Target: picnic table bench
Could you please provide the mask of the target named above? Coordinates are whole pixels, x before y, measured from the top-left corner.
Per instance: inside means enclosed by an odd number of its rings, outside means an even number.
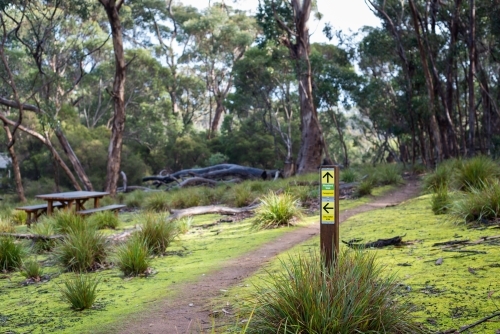
[[[16,210],[21,210],[26,212],[27,214],[27,218],[26,222],[28,226],[29,227],[30,227],[32,222],[36,222],[41,215],[47,212],[48,206],[47,202],[46,204],[40,204],[18,207],[17,206]],[[65,206],[64,203],[58,202],[53,202],[52,205],[53,208],[61,208]]]
[[[112,205],[111,205],[100,207],[89,209],[76,211],[76,214],[83,215],[81,216],[86,215],[98,212],[109,211],[110,211],[114,212],[116,216],[118,212],[118,211],[123,208],[127,206],[125,205],[118,204],[114,204]]]

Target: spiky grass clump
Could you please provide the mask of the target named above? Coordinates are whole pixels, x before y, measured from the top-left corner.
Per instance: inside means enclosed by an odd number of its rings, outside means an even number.
[[[135,208],[140,208],[142,207],[146,197],[146,194],[142,191],[134,191],[130,193],[126,195],[125,194],[125,199],[122,201],[128,206],[126,207]]]
[[[10,222],[12,221],[2,218],[0,218],[0,233],[14,233],[16,229],[15,230],[15,226]]]
[[[18,210],[12,211],[10,219],[14,225],[22,225],[26,223],[28,217],[26,211]]]
[[[144,216],[144,220],[141,228],[137,233],[139,238],[141,238],[147,245],[149,250],[152,254],[159,255],[163,254],[174,238],[178,236],[179,233],[176,222],[167,220],[165,214],[146,213]]]
[[[202,201],[201,194],[198,187],[189,188],[175,191],[172,195],[171,200],[171,207],[180,209],[197,206],[201,205]]]
[[[45,218],[38,223],[32,227],[33,233],[45,237],[49,237],[55,235],[56,231],[54,226],[49,219]],[[55,246],[57,242],[55,239],[47,239],[37,238],[33,244],[33,250],[37,253],[47,252],[52,250]]]
[[[177,223],[176,221],[178,232],[181,234],[186,234],[189,230],[192,225],[193,221],[193,217],[191,216],[177,220]]]
[[[95,270],[104,263],[107,252],[106,240],[102,233],[101,233],[91,226],[85,229],[78,229],[70,230],[61,242],[59,242],[54,251],[55,258],[66,270],[78,272],[89,271]]]
[[[82,230],[86,229],[89,224],[82,216],[76,214],[71,211],[67,210],[57,210],[54,214],[47,219],[49,223],[53,225],[55,230],[59,233],[65,234],[70,232],[68,231]]]
[[[302,217],[302,211],[299,205],[299,201],[293,196],[286,192],[278,195],[271,191],[261,199],[261,203],[255,212],[255,216],[252,222],[253,229],[266,229],[277,228],[281,226],[289,226],[293,220],[293,219]]]
[[[156,192],[158,193],[154,193],[147,198],[144,203],[144,208],[147,210],[157,212],[166,212],[170,211],[169,201],[169,197],[167,193],[165,192]]]
[[[36,281],[40,280],[41,276],[42,276],[43,270],[38,261],[34,260],[30,260],[28,261],[23,263],[22,268],[22,275],[28,279],[32,279]]]
[[[99,278],[92,278],[91,276],[82,274],[77,274],[74,278],[65,280],[63,287],[60,287],[60,291],[64,300],[69,303],[74,310],[81,310],[88,309],[92,307],[97,297],[97,287],[99,283]]]
[[[460,164],[459,160],[453,159],[444,162],[438,165],[433,173],[426,175],[423,179],[423,189],[428,192],[435,192],[440,189],[449,188],[451,183],[452,177],[457,168]]]
[[[119,224],[119,220],[117,216],[114,212],[110,211],[103,211],[92,214],[88,217],[87,222],[89,225],[94,226],[98,229],[104,229],[106,228],[115,229],[117,228]]]
[[[448,189],[446,185],[436,189],[432,195],[431,200],[431,207],[434,214],[438,215],[447,213],[449,208],[451,204],[450,195],[449,197]]]
[[[16,243],[13,238],[7,237],[0,237],[0,271],[10,271],[15,270],[21,267],[23,259],[26,254],[26,250],[20,243]]]
[[[138,276],[144,274],[148,269],[150,262],[150,253],[147,241],[137,236],[133,236],[126,243],[119,246],[116,251],[115,257],[117,265],[121,272],[126,276]]]
[[[375,175],[377,179],[377,183],[384,185],[398,185],[404,183],[402,176],[401,177],[402,171],[402,166],[395,164],[385,164],[377,166],[376,170]]]
[[[453,179],[455,187],[460,190],[469,191],[482,188],[500,177],[500,168],[497,163],[490,158],[485,156],[478,156],[462,162],[457,168]]]
[[[361,197],[371,195],[374,187],[374,182],[372,178],[368,178],[370,179],[366,179],[361,182],[360,182],[355,191],[355,196],[357,197]]]
[[[461,198],[455,200],[451,206],[451,213],[462,220],[466,223],[478,221],[486,221],[493,220],[500,217],[500,181],[495,181],[489,184],[484,185],[479,188],[470,188],[468,192],[462,194]]]
[[[354,182],[358,179],[358,175],[357,172],[350,168],[342,171],[341,171],[339,176],[341,181],[343,182],[350,183]]]
[[[383,277],[382,272],[383,268],[375,263],[374,255],[367,252],[345,250],[339,256],[335,264],[327,268],[321,258],[316,254],[289,259],[288,263],[282,262],[282,270],[276,273],[268,273],[265,285],[257,287],[251,305],[255,310],[247,333],[401,333],[422,333],[423,331],[412,319],[410,306],[395,300],[397,286],[394,277]]]

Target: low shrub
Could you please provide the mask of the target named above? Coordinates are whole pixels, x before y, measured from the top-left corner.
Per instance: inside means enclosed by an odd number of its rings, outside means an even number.
[[[94,270],[104,263],[107,252],[106,240],[102,233],[91,227],[83,229],[71,229],[61,242],[58,243],[54,251],[54,255],[57,262],[70,271],[81,272]]]
[[[97,297],[97,293],[96,290],[99,283],[99,278],[92,278],[91,276],[82,274],[77,274],[74,278],[66,279],[63,283],[63,287],[60,287],[60,291],[64,300],[69,303],[74,310],[82,310],[87,309],[92,307]]]
[[[466,160],[465,160],[458,164],[456,171],[453,175],[453,182],[455,187],[460,190],[466,191],[470,191],[474,189],[479,189],[499,178],[500,174],[500,168],[497,163],[490,158],[485,156],[479,156]]]
[[[289,226],[293,220],[293,219],[302,217],[302,211],[299,205],[299,201],[293,196],[286,192],[278,195],[271,191],[260,200],[261,204],[255,211],[255,216],[252,222],[252,226],[257,229],[265,229],[276,228],[282,226]]]
[[[288,263],[282,262],[282,270],[275,273],[269,272],[264,285],[258,286],[249,305],[254,311],[247,333],[395,333],[423,333],[424,331],[418,324],[414,323],[409,304],[398,301],[396,292],[397,286],[394,277],[382,277],[383,268],[375,263],[374,255],[367,252],[344,250],[339,256],[335,264],[327,268],[320,256],[315,253],[310,256],[301,256],[289,259]]]
[[[342,182],[350,183],[354,182],[358,179],[358,175],[357,172],[352,169],[349,168],[341,171],[339,177]]]
[[[500,217],[500,181],[495,181],[487,185],[483,185],[479,188],[469,188],[469,192],[463,194],[456,200],[451,205],[450,213],[467,223],[478,221],[484,221],[493,220]]]
[[[56,231],[54,226],[49,219],[45,219],[48,217],[46,216],[42,219],[36,224],[32,228],[33,233],[45,237],[49,237],[55,235]],[[47,252],[52,250],[55,246],[57,241],[54,239],[43,239],[39,238],[34,241],[33,246],[33,250],[37,253]]]
[[[139,238],[141,238],[147,244],[149,251],[153,254],[158,255],[163,254],[168,246],[179,233],[176,222],[167,220],[166,215],[151,213],[147,213],[143,216],[144,220],[140,230],[137,233]]]
[[[170,211],[169,202],[169,197],[167,193],[165,192],[156,192],[146,198],[145,202],[143,207],[147,210],[157,212],[166,212]]]
[[[12,271],[17,269],[21,267],[23,260],[24,256],[26,255],[26,251],[22,244],[15,242],[13,238],[7,237],[0,237],[0,270],[5,271]]]
[[[87,218],[87,223],[91,225],[91,226],[95,226],[98,229],[104,229],[106,228],[115,229],[117,228],[119,224],[119,220],[117,216],[114,212],[110,211],[100,211],[102,212],[97,212],[91,215]]]
[[[115,258],[116,263],[121,272],[126,276],[136,276],[144,274],[148,269],[150,261],[150,253],[147,241],[137,236],[133,236],[126,243],[119,246],[116,251]]]
[[[33,279],[37,281],[39,280],[42,275],[43,271],[43,270],[38,261],[34,260],[30,260],[28,261],[23,263],[22,268],[22,275],[28,279]]]

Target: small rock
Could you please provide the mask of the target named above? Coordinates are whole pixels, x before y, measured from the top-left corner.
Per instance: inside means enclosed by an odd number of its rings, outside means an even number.
[[[193,303],[189,303],[188,305],[189,307],[193,307],[195,305]]]
[[[435,265],[441,265],[443,262],[443,258],[438,258],[438,259],[435,263]]]

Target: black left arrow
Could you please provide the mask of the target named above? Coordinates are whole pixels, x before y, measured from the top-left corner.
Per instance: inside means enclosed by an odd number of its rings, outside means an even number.
[[[327,179],[327,183],[330,183],[329,179],[330,177],[333,178],[333,175],[328,172],[322,177],[324,178],[326,177]]]
[[[331,207],[327,206],[331,203],[326,203],[324,207],[323,205],[323,209],[327,212],[326,213],[330,214],[329,213],[328,209],[329,210],[333,210],[334,208],[335,207]]]

